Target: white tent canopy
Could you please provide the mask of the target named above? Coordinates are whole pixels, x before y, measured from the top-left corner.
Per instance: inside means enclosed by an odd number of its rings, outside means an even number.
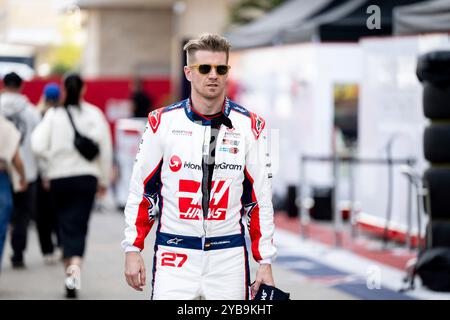
[[[394,34],[398,35],[413,34],[428,32],[450,32],[450,0],[435,0],[411,5],[396,7],[393,14],[394,20]]]
[[[286,29],[284,33],[284,43],[291,43],[309,41],[313,40],[319,37],[319,30],[320,26],[335,22],[345,17],[358,8],[364,4],[368,0],[350,0],[343,3],[331,10],[324,12],[323,13],[305,21],[302,23],[294,27]]]
[[[243,48],[256,47],[267,45],[271,45],[277,43],[279,38],[284,34],[285,30],[297,27],[304,21],[314,14],[318,12],[333,0],[291,0],[259,19],[235,30],[226,35],[228,39],[235,49]]]

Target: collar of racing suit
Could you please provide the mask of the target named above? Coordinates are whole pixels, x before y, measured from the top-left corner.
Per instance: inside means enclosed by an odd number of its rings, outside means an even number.
[[[229,100],[228,98],[225,98],[222,108],[221,112],[217,114],[213,115],[203,115],[196,111],[192,103],[191,98],[189,98],[184,101],[184,106],[185,112],[188,118],[192,121],[198,124],[205,126],[210,126],[213,128],[219,128],[222,123],[229,128],[233,127],[230,119],[229,118],[230,111]]]

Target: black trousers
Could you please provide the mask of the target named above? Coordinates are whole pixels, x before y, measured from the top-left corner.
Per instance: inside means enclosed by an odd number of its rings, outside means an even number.
[[[15,261],[23,261],[23,253],[26,249],[28,230],[30,219],[34,216],[34,212],[36,204],[36,200],[37,182],[28,183],[28,189],[24,192],[18,192],[13,194],[13,203],[14,207],[11,222],[11,244],[13,252],[13,257],[11,258]]]
[[[76,177],[71,177],[51,180],[50,194],[52,202],[57,218],[58,231],[63,249],[63,258],[69,258],[75,256],[83,257],[85,250],[86,238],[88,230],[88,224],[90,215],[93,205],[97,188],[97,179],[92,176],[78,176]]]
[[[59,244],[59,237],[57,233],[57,223],[55,211],[51,203],[50,192],[44,189],[42,185],[42,181],[39,177],[37,185],[37,199],[36,214],[35,219],[37,227],[40,245],[42,254],[50,254],[54,252],[55,241],[53,236],[56,235],[56,243]]]

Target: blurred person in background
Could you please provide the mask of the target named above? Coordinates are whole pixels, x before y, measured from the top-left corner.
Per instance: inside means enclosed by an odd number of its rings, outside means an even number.
[[[21,268],[25,267],[24,258],[24,252],[26,248],[27,240],[28,227],[30,220],[34,215],[36,204],[37,181],[38,175],[38,166],[37,161],[31,149],[31,136],[32,132],[39,122],[40,118],[38,111],[21,92],[23,82],[20,76],[13,72],[5,75],[3,80],[4,86],[0,101],[0,113],[13,123],[19,131],[21,135],[20,146],[20,154],[24,163],[26,180],[28,184],[27,190],[22,192],[18,180],[18,174],[13,170],[12,177],[14,192],[14,208],[11,220],[11,244],[13,252],[11,259],[12,264],[14,268]]]
[[[2,257],[5,239],[13,208],[13,196],[11,191],[12,187],[8,172],[10,171],[12,166],[14,166],[19,175],[19,180],[20,188],[23,193],[26,190],[27,186],[24,168],[20,155],[19,149],[20,137],[21,139],[20,133],[13,124],[0,114],[0,272],[1,268]]]
[[[37,227],[41,251],[44,257],[44,262],[47,264],[55,264],[59,259],[55,252],[55,248],[59,242],[59,238],[57,232],[57,228],[56,215],[50,200],[50,184],[47,175],[46,160],[38,158],[39,171],[36,214],[35,219]],[[44,87],[42,100],[38,107],[42,117],[43,117],[50,108],[55,108],[61,105],[60,99],[61,97],[61,91],[59,85],[56,83],[49,83]]]
[[[52,82],[45,85],[43,91],[41,102],[37,107],[42,117],[43,117],[48,109],[61,105],[61,92],[60,88],[58,84],[54,82]]]
[[[184,48],[188,63],[184,68],[185,76],[191,84],[191,95],[188,99],[149,113],[147,126],[142,138],[130,182],[130,191],[125,210],[126,230],[122,246],[125,252],[125,279],[134,290],[142,291],[146,281],[145,265],[141,254],[145,240],[155,220],[156,209],[159,205],[160,217],[156,234],[155,251],[153,264],[152,299],[184,299],[243,300],[255,295],[261,284],[274,285],[271,264],[276,254],[276,249],[272,243],[274,230],[271,182],[270,160],[267,151],[267,139],[264,119],[228,99],[225,95],[226,80],[229,71],[228,58],[230,45],[226,39],[216,35],[207,34],[197,39],[189,41]],[[253,256],[259,264],[254,283],[250,282],[248,255],[245,243],[243,217],[246,212]]]
[[[152,102],[150,98],[146,93],[143,88],[143,83],[141,79],[135,79],[133,86],[132,98],[133,112],[133,117],[147,117],[151,109]]]
[[[66,277],[65,285],[67,298],[76,298],[77,280],[85,251],[86,240],[90,215],[96,195],[104,196],[110,183],[112,160],[112,146],[110,129],[106,119],[100,109],[82,100],[84,89],[84,82],[78,74],[69,74],[64,78],[63,103],[61,107],[51,108],[47,111],[43,119],[33,133],[32,142],[34,152],[47,160],[47,177],[50,181],[50,195],[57,217],[58,231],[62,247]],[[99,151],[94,158],[89,161],[74,144],[76,134],[75,130],[95,143]]]

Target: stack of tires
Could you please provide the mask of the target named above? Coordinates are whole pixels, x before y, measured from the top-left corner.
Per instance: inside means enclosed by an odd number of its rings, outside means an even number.
[[[427,213],[430,215],[431,231],[431,243],[427,244],[432,247],[450,247],[450,51],[435,51],[422,55],[419,59],[417,69],[417,75],[423,86],[423,110],[425,115],[430,121],[424,132],[423,145],[425,159],[430,163],[430,167],[424,172],[423,181],[429,192],[428,206],[426,206]]]

